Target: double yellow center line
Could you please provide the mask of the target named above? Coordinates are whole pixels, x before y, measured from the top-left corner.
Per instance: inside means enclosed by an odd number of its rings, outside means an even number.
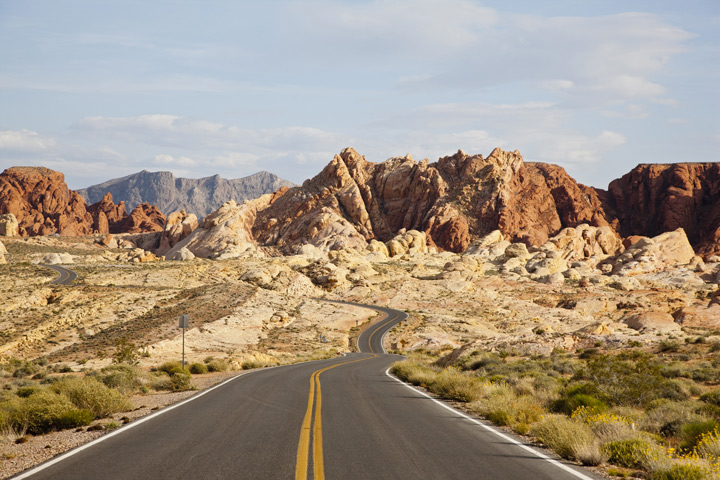
[[[295,480],[306,480],[308,471],[311,431],[312,433],[312,450],[313,476],[314,480],[324,480],[324,467],[322,437],[322,426],[321,409],[322,405],[321,386],[319,377],[321,373],[339,366],[362,361],[377,357],[377,355],[337,364],[317,370],[311,375],[307,410],[302,424],[296,460]],[[314,423],[313,420],[313,406],[314,408]]]

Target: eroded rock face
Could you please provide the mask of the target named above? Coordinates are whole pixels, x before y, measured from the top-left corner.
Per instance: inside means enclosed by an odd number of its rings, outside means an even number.
[[[368,162],[353,149],[345,149],[318,175],[301,186],[284,191],[268,208],[259,212],[252,231],[259,244],[273,245],[285,250],[296,244],[306,242],[329,249],[362,248],[372,239],[387,243],[401,231],[417,230],[426,234],[428,246],[455,252],[464,252],[471,243],[497,230],[508,240],[533,245],[541,245],[563,228],[583,224],[606,227],[605,214],[595,189],[579,185],[557,165],[525,164],[519,152],[505,152],[497,148],[486,159],[481,155],[469,155],[461,151],[431,164],[426,160],[415,162],[410,156],[393,158],[381,163]]]
[[[43,167],[13,167],[4,171],[0,176],[0,230],[10,234],[16,229],[19,236],[29,236],[57,234],[64,235],[78,235],[118,233],[136,233],[162,230],[165,218],[159,210],[146,204],[130,217],[126,213],[124,204],[115,205],[110,194],[105,195],[99,202],[88,207],[82,197],[76,192],[68,189],[63,174]],[[162,218],[162,224],[157,220]]]
[[[720,252],[720,169],[720,163],[679,163],[677,164],[641,164],[623,177],[612,182],[607,193],[606,209],[620,233],[624,237],[633,235],[654,236],[681,228],[685,231],[690,242],[702,256],[707,257]]]
[[[119,228],[122,233],[134,233],[157,232],[163,231],[166,219],[160,210],[156,207],[147,203],[144,203],[139,205],[132,211],[130,215],[123,219]]]
[[[255,221],[258,209],[269,203],[273,197],[270,193],[252,201],[246,202],[241,206],[232,200],[225,203],[216,211],[209,215],[185,238],[173,246],[166,254],[166,258],[173,259],[178,258],[182,249],[186,249],[199,258],[233,258],[251,254],[258,254],[252,234],[252,226]]]
[[[76,192],[69,190],[65,183],[63,174],[43,167],[12,167],[0,174],[0,214],[13,214],[18,223],[18,232],[20,236],[46,235],[57,233],[65,235],[83,235],[92,233],[93,218],[86,209],[85,202]]]
[[[113,202],[112,194],[108,192],[100,201],[86,208],[92,215],[94,220],[93,225],[95,232],[100,234],[117,233],[121,232],[121,226],[123,221],[127,216],[125,205],[122,201],[117,205]]]
[[[175,245],[188,236],[198,225],[197,217],[193,214],[189,214],[182,210],[168,215],[160,241],[159,247],[157,248],[156,253],[163,254],[169,250]]]

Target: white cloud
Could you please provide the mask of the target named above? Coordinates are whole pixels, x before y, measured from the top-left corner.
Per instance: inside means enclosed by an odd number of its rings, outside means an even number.
[[[32,152],[45,150],[55,145],[55,140],[41,136],[38,132],[25,129],[20,130],[10,130],[0,131],[0,150],[21,151]]]

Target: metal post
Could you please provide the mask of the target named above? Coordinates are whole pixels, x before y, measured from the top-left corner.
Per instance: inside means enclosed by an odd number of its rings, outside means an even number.
[[[185,362],[185,358],[184,360],[185,354],[185,329],[183,325],[182,334],[182,368],[184,371]]]

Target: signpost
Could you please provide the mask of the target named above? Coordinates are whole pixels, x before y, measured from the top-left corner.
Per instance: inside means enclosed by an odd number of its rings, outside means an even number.
[[[189,328],[189,315],[185,314],[181,314],[179,317],[179,327],[182,328],[182,367],[184,371],[185,359],[185,329]]]

